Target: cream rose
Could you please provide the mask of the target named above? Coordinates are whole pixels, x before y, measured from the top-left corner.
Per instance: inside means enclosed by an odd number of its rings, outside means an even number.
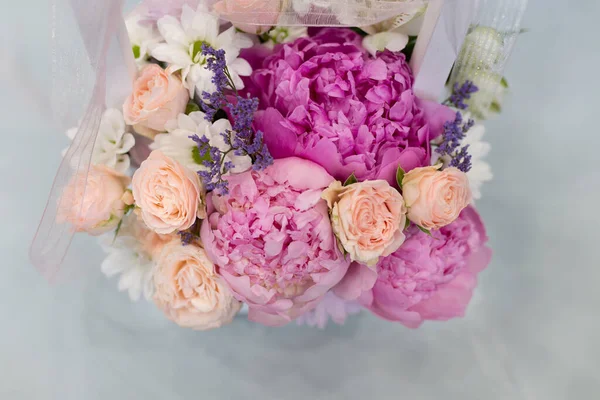
[[[204,249],[194,244],[183,246],[179,240],[174,240],[164,246],[160,256],[157,261],[157,267],[153,276],[155,289],[154,299],[156,304],[169,318],[180,326],[200,330],[206,330],[216,328],[231,322],[240,309],[241,303],[234,299],[228,287],[224,284],[216,273],[214,264],[207,257]]]
[[[426,167],[416,168],[407,173],[404,177],[402,183],[403,194],[408,210],[408,218],[414,223],[428,230],[438,229],[451,223],[457,219],[463,209],[468,206],[471,201],[471,193],[467,175],[456,168],[451,167],[439,172],[441,165]]]
[[[189,98],[188,92],[183,85],[181,79],[173,74],[169,74],[159,66],[155,64],[150,64],[142,70],[141,74],[134,83],[132,92],[123,105],[123,112],[126,123],[133,126],[139,134],[152,138],[158,133],[164,132],[166,122],[177,117],[181,113],[185,111]]]
[[[188,229],[195,223],[197,218],[206,218],[206,208],[204,200],[205,192],[197,174],[168,157],[158,150],[154,150],[150,155],[141,165],[133,177],[132,190],[136,205],[140,210],[142,218],[148,227],[160,234],[169,234],[174,232]]]
[[[71,223],[77,232],[86,232],[92,235],[99,235],[115,228],[123,217],[126,204],[122,199],[130,182],[130,178],[104,165],[91,165],[86,179],[85,174],[76,174],[65,188],[59,206],[57,220],[61,223]]]
[[[245,32],[259,35],[268,31],[272,25],[277,23],[282,6],[282,0],[220,0],[214,6],[215,11],[225,17],[231,19],[235,27]]]
[[[381,256],[386,256],[394,252],[401,246],[405,239],[403,231],[406,223],[406,209],[402,195],[386,181],[382,180],[355,183],[344,187],[339,181],[332,183],[322,194],[322,198],[326,200],[331,210],[331,219],[333,230],[343,247],[350,255],[352,260],[374,267]]]

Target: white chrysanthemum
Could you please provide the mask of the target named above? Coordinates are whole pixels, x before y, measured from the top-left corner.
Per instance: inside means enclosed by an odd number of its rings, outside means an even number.
[[[124,120],[122,112],[116,109],[107,109],[102,116],[97,137],[92,156],[92,163],[96,165],[104,165],[111,168],[120,173],[126,173],[130,166],[130,159],[127,153],[134,147],[135,141],[133,134],[127,132],[127,126]],[[72,141],[78,130],[78,126],[65,132]],[[66,154],[67,148],[63,152],[63,156]]]
[[[207,170],[208,168],[202,165],[202,160],[205,155],[200,153],[195,142],[189,137],[197,134],[200,138],[205,137],[208,139],[211,146],[216,147],[223,152],[228,151],[230,147],[221,134],[227,130],[231,131],[232,127],[230,123],[227,119],[222,119],[218,120],[212,124],[205,120],[205,114],[202,112],[192,112],[190,115],[180,114],[177,119],[167,122],[166,127],[168,133],[156,135],[154,142],[149,146],[153,150],[159,149],[166,155],[176,160],[183,165],[193,171]],[[226,155],[224,162],[231,161],[235,167],[230,171],[236,173],[243,172],[249,169],[253,163],[249,156],[236,156],[232,151]]]
[[[133,213],[124,218],[117,237],[112,233],[106,234],[100,238],[100,244],[107,255],[101,266],[102,272],[108,277],[119,275],[118,287],[119,291],[128,291],[129,296],[132,301],[138,301],[143,293],[146,300],[150,300],[153,294],[153,272],[155,264],[146,244],[139,240],[140,234],[158,235],[138,225],[142,224]]]
[[[182,78],[186,87],[190,92],[190,97],[193,98],[196,90],[199,94],[204,91],[212,92],[216,89],[211,81],[212,72],[205,68],[206,59],[201,53],[202,44],[206,44],[216,49],[224,49],[227,66],[231,77],[237,89],[242,89],[244,85],[240,76],[249,76],[253,70],[246,60],[238,57],[241,49],[251,47],[253,43],[249,37],[236,31],[234,26],[219,34],[220,25],[218,16],[208,12],[204,5],[200,5],[196,11],[185,5],[180,19],[168,15],[158,20],[158,28],[166,43],[159,44],[152,50],[152,54],[156,59],[169,63],[169,71],[173,72],[181,70]]]
[[[151,49],[161,41],[161,37],[159,33],[152,24],[142,23],[142,17],[137,12],[126,19],[126,26],[131,44],[133,53],[137,64],[140,68],[148,64],[148,59],[151,55]]]
[[[484,160],[491,149],[490,143],[482,141],[485,133],[485,128],[483,124],[476,124],[467,132],[466,137],[462,140],[462,145],[469,145],[468,153],[471,155],[472,168],[467,174],[472,193],[473,199],[476,200],[482,198],[481,187],[486,182],[492,180],[493,176],[490,165]]]
[[[307,27],[297,26],[289,27],[281,26],[274,27],[266,33],[267,40],[265,43],[266,46],[273,48],[275,44],[288,43],[292,42],[297,39],[302,37],[307,36]]]

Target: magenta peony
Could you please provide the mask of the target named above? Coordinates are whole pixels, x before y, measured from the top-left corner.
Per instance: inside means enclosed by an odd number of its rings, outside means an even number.
[[[218,272],[229,285],[235,297],[249,305],[249,319],[254,321],[273,326],[283,325],[314,308],[328,291],[340,281],[346,272],[349,264],[338,248],[329,220],[327,203],[321,199],[321,193],[334,180],[323,168],[312,162],[298,158],[275,159],[275,163],[262,171],[249,171],[228,176],[229,194],[222,197],[213,193],[209,196],[209,216],[201,226],[201,238],[209,258],[219,267]]]
[[[407,239],[400,249],[388,257],[381,259],[377,266],[378,278],[373,288],[361,295],[360,302],[378,316],[393,321],[398,321],[410,328],[416,328],[426,320],[444,320],[463,316],[477,282],[477,274],[488,266],[491,256],[491,250],[485,246],[487,238],[482,221],[473,207],[467,207],[455,222],[434,232],[429,236],[414,226],[407,231]]]
[[[372,58],[362,46],[360,36],[349,29],[326,28],[309,38],[301,38],[291,43],[278,46],[273,54],[261,60],[262,54],[247,53],[243,55],[255,66],[249,85],[251,92],[261,98],[260,107],[264,109],[256,115],[256,127],[264,132],[264,139],[275,159],[296,156],[311,160],[321,165],[338,180],[344,180],[353,173],[360,180],[384,179],[394,186],[398,164],[406,171],[430,164],[430,140],[441,134],[442,123],[455,117],[447,107],[417,99],[412,90],[413,76],[403,54],[385,51]]]

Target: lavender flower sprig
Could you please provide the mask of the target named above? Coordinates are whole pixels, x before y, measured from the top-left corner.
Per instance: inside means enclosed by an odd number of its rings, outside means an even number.
[[[469,145],[460,147],[462,141],[465,137],[467,132],[473,127],[475,122],[471,119],[464,121],[463,116],[459,110],[454,121],[449,121],[444,124],[444,130],[442,136],[442,142],[435,151],[441,156],[446,156],[450,158],[449,166],[455,167],[464,172],[469,172],[472,166],[471,156],[468,152]],[[471,95],[479,90],[477,86],[472,82],[467,80],[461,85],[455,82],[451,96],[443,104],[455,106],[453,107],[463,110],[469,108],[464,101],[470,99]]]
[[[464,121],[461,113],[457,111],[455,121],[449,121],[444,124],[444,130],[442,136],[442,142],[435,151],[441,156],[447,156],[451,158],[450,166],[455,167],[466,173],[471,169],[471,155],[467,154],[468,149],[468,145],[460,148],[460,144],[465,137],[468,130],[472,128],[475,122],[471,119]]]
[[[452,105],[457,108],[463,110],[467,109],[468,105],[464,102],[470,99],[472,94],[478,91],[478,87],[471,81],[467,80],[460,86],[457,81],[453,87],[452,93],[449,98],[444,104]]]
[[[208,191],[214,190],[225,195],[228,191],[227,181],[223,179],[224,175],[234,168],[233,162],[226,161],[226,156],[232,152],[237,156],[248,156],[253,159],[253,170],[262,170],[273,163],[273,159],[263,141],[263,133],[259,131],[255,132],[252,126],[254,118],[259,103],[257,98],[245,98],[239,95],[227,67],[224,49],[217,50],[203,43],[201,52],[206,58],[206,68],[213,73],[211,81],[217,89],[212,93],[203,92],[202,97],[204,101],[205,119],[211,123],[220,109],[228,108],[233,119],[232,130],[227,130],[220,134],[229,148],[225,152],[211,145],[207,138],[196,135],[189,137],[196,142],[203,166],[207,167],[207,170],[197,172]],[[233,103],[225,94],[227,90],[232,90],[235,94]]]

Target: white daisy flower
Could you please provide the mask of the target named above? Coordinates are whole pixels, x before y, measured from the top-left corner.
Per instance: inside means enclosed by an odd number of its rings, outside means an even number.
[[[107,256],[101,265],[102,272],[108,277],[120,275],[118,283],[119,291],[128,291],[129,296],[132,301],[138,301],[143,293],[145,300],[150,300],[153,294],[153,273],[155,265],[154,259],[160,252],[163,245],[173,238],[169,235],[160,235],[148,229],[133,213],[124,218],[116,239],[113,232],[100,237],[100,243]]]
[[[151,55],[151,49],[159,43],[162,39],[159,33],[152,24],[143,23],[141,15],[135,13],[126,19],[126,26],[131,44],[133,53],[138,67],[140,68],[148,64],[148,60]]]
[[[201,53],[202,44],[209,45],[216,49],[224,49],[227,66],[232,79],[237,89],[242,89],[244,85],[240,76],[249,76],[253,70],[247,61],[238,57],[241,49],[251,47],[253,43],[249,37],[236,31],[235,27],[231,27],[224,32],[219,33],[220,25],[218,16],[208,12],[204,5],[200,5],[196,11],[185,4],[180,19],[167,15],[158,20],[158,28],[166,43],[158,44],[152,51],[152,56],[161,61],[169,63],[169,72],[181,71],[182,79],[192,98],[195,92],[202,93],[203,91],[212,92],[216,89],[211,81],[212,73],[205,68],[206,59]]]
[[[482,197],[481,188],[485,182],[491,181],[493,178],[491,167],[485,160],[491,149],[491,144],[482,140],[485,133],[485,126],[482,124],[476,124],[467,132],[466,137],[462,140],[462,145],[469,145],[468,152],[471,156],[472,169],[467,173],[472,193],[473,199],[477,200]]]
[[[166,127],[168,133],[156,135],[154,142],[149,146],[153,150],[160,149],[164,154],[176,160],[186,167],[193,171],[209,170],[201,164],[205,155],[200,153],[196,144],[190,137],[194,135],[208,138],[211,146],[216,147],[223,152],[228,151],[230,147],[221,134],[227,130],[231,131],[232,127],[230,123],[227,119],[222,119],[218,120],[212,124],[205,120],[203,112],[192,112],[190,115],[180,114],[177,119],[167,122]],[[231,171],[233,173],[243,172],[249,169],[253,163],[249,156],[236,156],[233,152],[229,152],[225,158],[225,162],[229,161],[233,163],[234,167]]]
[[[135,141],[133,134],[127,132],[127,127],[122,112],[116,109],[107,109],[102,116],[97,137],[92,156],[92,163],[96,165],[105,165],[113,169],[118,172],[125,174],[130,166],[130,159],[127,153],[133,148]],[[65,132],[69,139],[73,140],[78,130],[78,126]],[[65,149],[62,154],[65,155],[67,150]]]

